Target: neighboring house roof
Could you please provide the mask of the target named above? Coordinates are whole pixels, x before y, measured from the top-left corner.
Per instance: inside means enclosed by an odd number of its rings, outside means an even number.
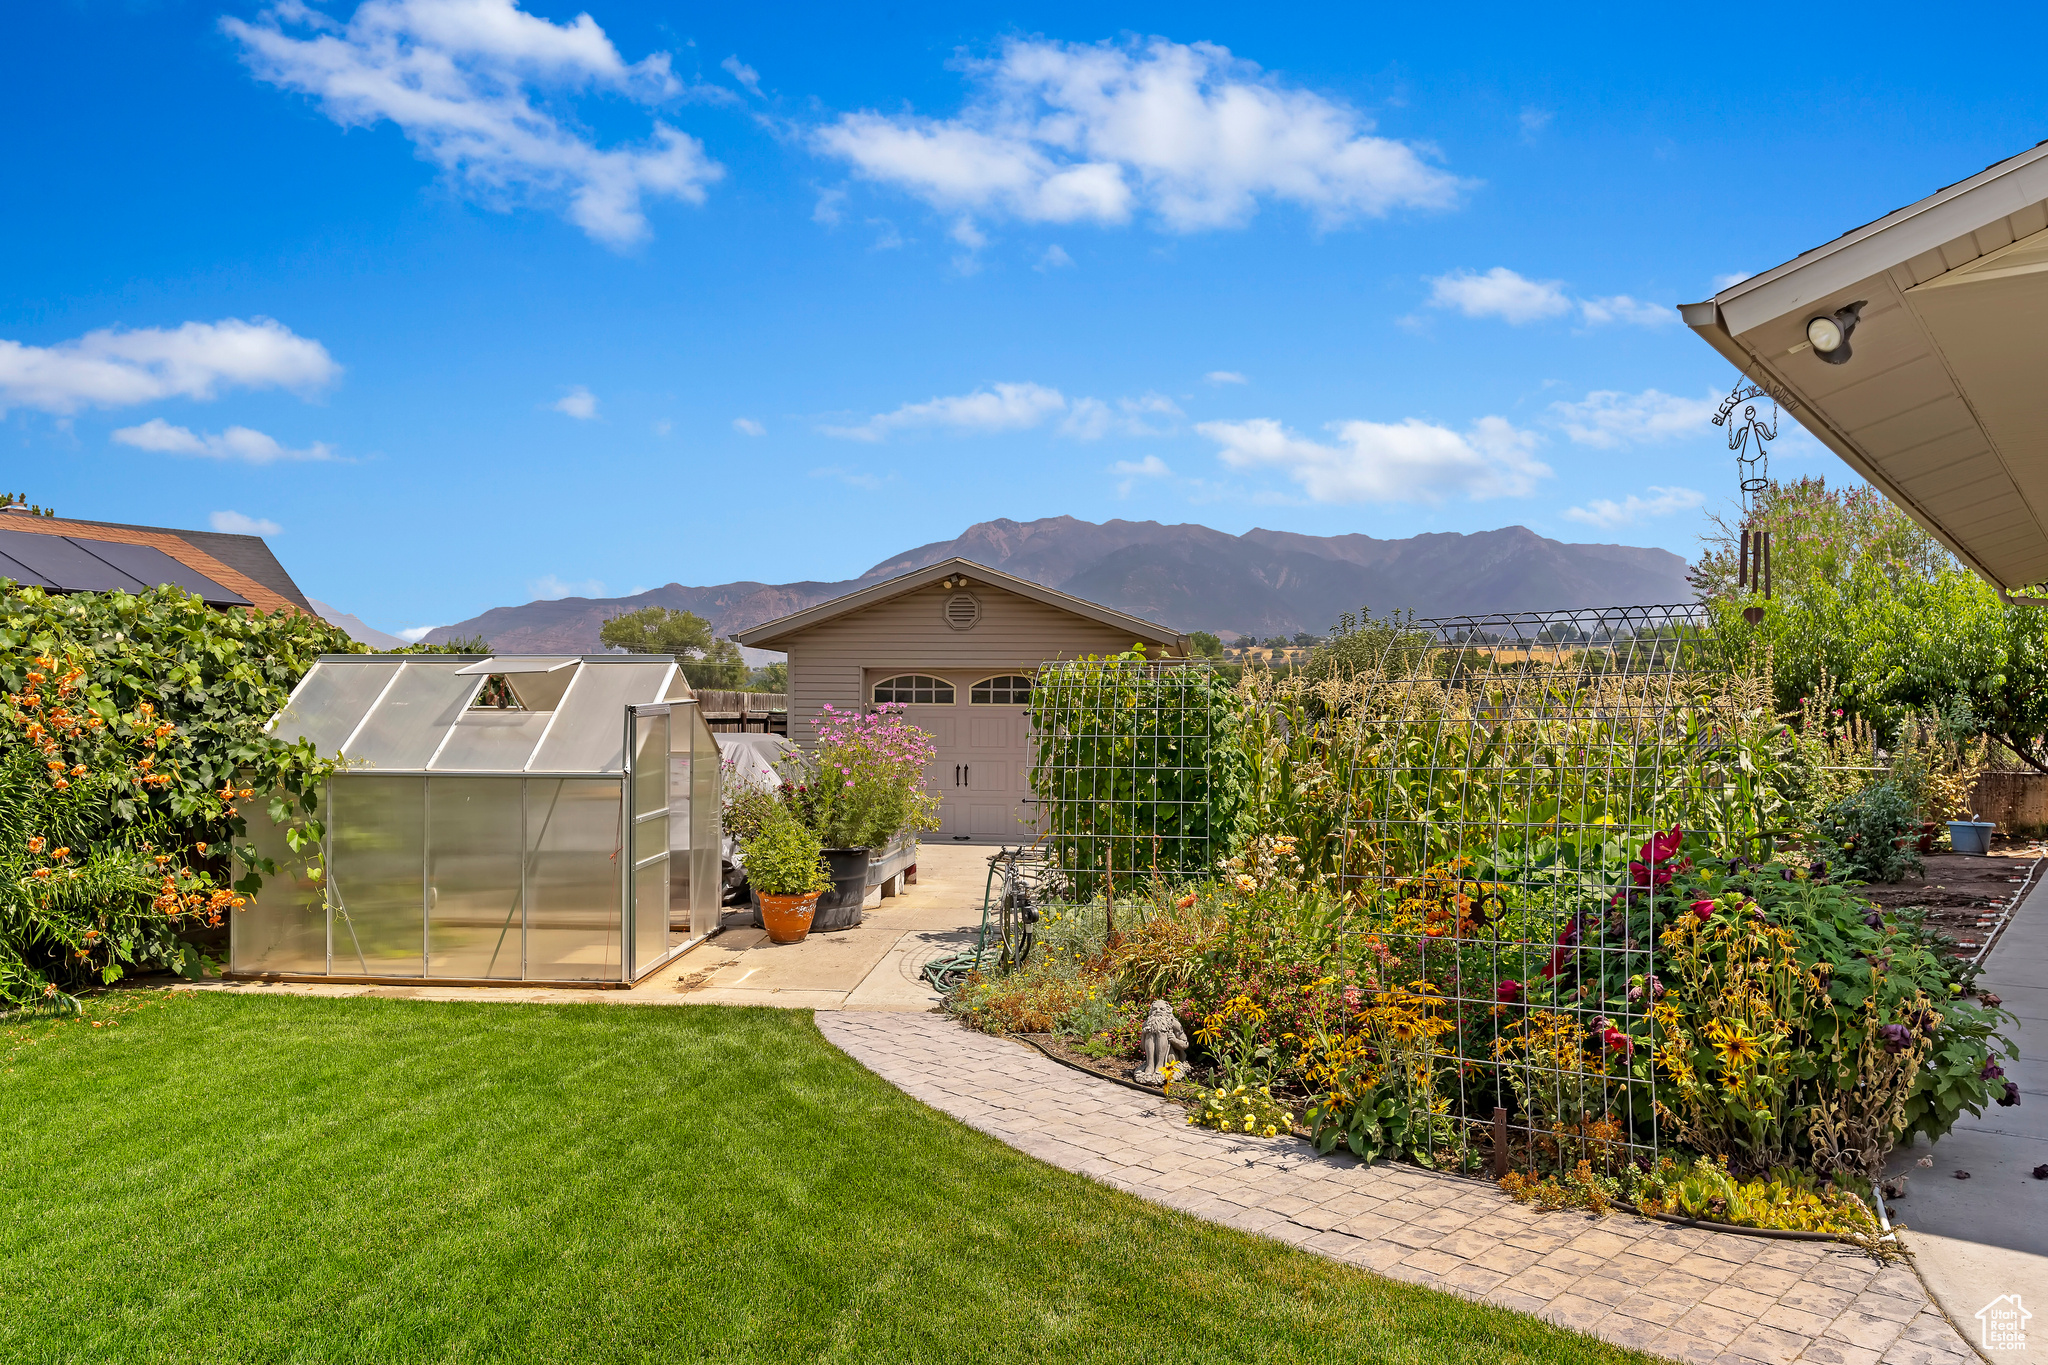
[[[100,581],[70,583],[23,563],[18,573],[12,561],[0,564],[0,576],[74,591],[157,586],[172,581],[219,605],[250,605],[265,611],[290,608],[318,615],[260,537],[56,518],[17,512],[0,514],[0,532],[57,537],[62,545],[47,548],[68,563],[85,554],[104,562],[111,571]],[[90,551],[93,544],[148,547],[162,553],[190,572],[182,575],[145,556],[124,555],[120,550]]]
[[[2048,143],[2044,143],[1680,311],[1688,325],[1755,383],[1772,392],[1804,426],[1983,577],[2008,592],[2048,581],[2048,389],[2038,377],[2048,346]],[[1808,321],[1862,303],[1844,363],[1823,363],[1806,339]]]
[[[1190,647],[1187,637],[1161,625],[1044,586],[956,556],[792,614],[734,633],[732,639],[750,647],[778,649],[786,639],[821,623],[863,609],[957,575],[976,586],[990,585],[1130,634],[1135,641],[1167,647],[1185,655]]]

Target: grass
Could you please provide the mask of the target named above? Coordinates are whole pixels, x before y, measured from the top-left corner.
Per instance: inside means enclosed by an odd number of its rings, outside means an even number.
[[[907,1098],[825,1043],[806,1014],[768,1010],[476,1004],[187,993],[131,996],[74,1020],[0,1029],[0,1358],[9,1361],[755,1361],[861,1360],[1599,1362],[1644,1358],[1526,1317],[1378,1278],[1166,1210],[1034,1161]]]

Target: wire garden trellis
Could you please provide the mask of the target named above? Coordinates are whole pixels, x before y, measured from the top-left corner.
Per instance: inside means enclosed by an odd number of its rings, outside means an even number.
[[[1659,1146],[1654,1015],[1662,989],[1652,969],[1662,890],[1680,864],[1681,825],[1705,820],[1727,845],[1760,837],[1739,793],[1713,775],[1717,738],[1696,661],[1697,608],[1672,605],[1413,620],[1350,652],[1355,668],[1308,679],[1252,675],[1234,689],[1206,666],[1087,661],[1046,667],[1036,693],[1037,783],[1048,851],[1080,900],[1132,877],[1215,877],[1230,854],[1234,877],[1284,861],[1330,895],[1336,957],[1358,968],[1351,1001],[1370,1108],[1418,1135],[1407,1149],[1456,1168],[1655,1159]]]

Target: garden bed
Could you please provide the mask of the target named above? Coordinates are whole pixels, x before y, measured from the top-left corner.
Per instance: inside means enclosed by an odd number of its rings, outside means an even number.
[[[1998,838],[1989,857],[1939,853],[1926,856],[1924,876],[1868,886],[1858,892],[1887,910],[1914,909],[1926,911],[1926,925],[1955,941],[1958,957],[1971,958],[1994,936],[2003,919],[2041,876],[2048,853],[2041,840]]]

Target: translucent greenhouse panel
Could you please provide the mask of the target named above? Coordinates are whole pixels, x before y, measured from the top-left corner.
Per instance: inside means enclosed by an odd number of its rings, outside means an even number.
[[[634,893],[635,915],[634,972],[636,977],[650,969],[665,955],[668,945],[669,857],[665,852],[638,864],[634,873]]]
[[[691,827],[694,726],[702,726],[695,705],[679,705],[672,708],[668,784],[668,810],[671,893],[671,929],[676,935],[685,937],[695,935],[691,894],[692,880],[692,832]]]
[[[527,899],[527,978],[537,980],[618,980],[620,976],[622,782],[616,779],[529,779],[526,784]]]
[[[434,777],[428,782],[428,975],[444,978],[519,978],[522,972],[523,930],[521,886],[523,778],[515,777]]]
[[[329,878],[333,912],[331,969],[338,975],[423,976],[424,926],[425,778],[342,774],[334,778],[328,815],[332,851]]]
[[[554,723],[529,767],[534,772],[615,772],[623,769],[624,707],[629,703],[655,701],[671,664],[665,662],[584,663],[556,711]]]
[[[518,774],[530,759],[552,713],[548,712],[483,708],[464,711],[431,766],[434,771],[496,771]]]
[[[685,708],[693,752],[688,848],[689,898],[692,936],[702,936],[715,932],[719,926],[722,891],[721,860],[721,755],[715,737],[695,706]]]
[[[394,769],[424,769],[450,727],[462,717],[470,699],[483,684],[483,678],[460,676],[452,666],[409,662],[345,749],[345,756],[371,767]]]
[[[666,713],[634,716],[635,745],[634,762],[634,810],[637,819],[666,809],[668,805],[668,756],[670,745],[670,718]]]
[[[669,777],[670,717],[665,711],[633,716],[634,742],[633,769],[631,778],[634,882],[633,971],[637,977],[668,951],[670,923],[669,864]]]
[[[336,662],[323,659],[308,673],[293,699],[275,721],[272,734],[287,743],[308,738],[323,757],[336,754],[401,666],[401,661]]]
[[[267,802],[251,802],[247,810],[247,833],[259,856],[275,861],[278,872],[264,875],[262,888],[231,921],[231,969],[239,973],[325,974],[327,970],[327,920],[323,885],[309,874],[318,860],[317,847],[295,855],[286,843],[284,829],[268,819]],[[250,869],[238,863],[234,873],[238,882]]]

